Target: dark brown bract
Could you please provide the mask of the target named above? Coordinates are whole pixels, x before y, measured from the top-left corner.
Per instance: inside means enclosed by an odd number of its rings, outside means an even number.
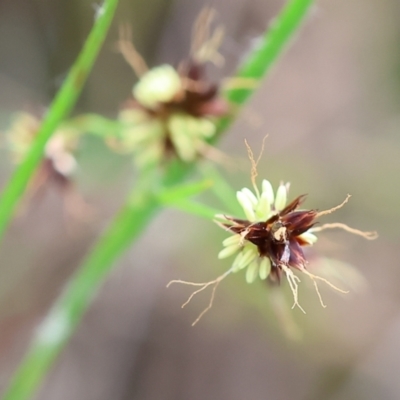
[[[260,257],[268,257],[271,262],[271,269],[270,280],[275,281],[280,281],[282,270],[282,266],[292,267],[303,271],[307,262],[302,247],[310,244],[301,235],[309,230],[316,223],[317,211],[313,210],[302,210],[296,211],[299,206],[305,199],[305,194],[298,197],[294,200],[281,211],[271,217],[264,222],[251,223],[250,221],[232,218],[228,218],[234,225],[223,224],[227,230],[240,235],[243,239],[252,243],[256,246]]]

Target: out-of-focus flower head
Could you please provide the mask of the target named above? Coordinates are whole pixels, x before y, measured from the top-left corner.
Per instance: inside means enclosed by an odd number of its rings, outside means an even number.
[[[25,200],[33,198],[49,188],[53,187],[60,192],[64,203],[65,217],[74,216],[80,220],[90,219],[93,215],[93,211],[76,191],[73,184],[72,177],[77,168],[77,162],[74,154],[77,149],[79,137],[81,132],[74,128],[65,125],[59,127],[47,142],[44,152],[44,156],[34,176],[29,184],[27,194]],[[10,152],[12,160],[16,164],[21,163],[32,145],[33,141],[39,130],[41,122],[41,119],[29,113],[20,112],[14,115],[13,120],[6,133],[6,145]],[[67,224],[69,219],[66,219]]]
[[[125,125],[119,139],[114,139],[109,142],[112,146],[125,152],[134,152],[137,165],[141,166],[160,162],[166,157],[173,155],[186,162],[194,161],[199,154],[205,154],[209,146],[207,142],[216,132],[215,118],[228,114],[228,104],[219,96],[219,86],[207,80],[205,68],[207,62],[221,63],[222,58],[217,50],[223,36],[223,31],[220,27],[211,32],[210,25],[214,17],[214,11],[208,8],[200,14],[194,28],[191,56],[176,68],[166,64],[150,69],[131,43],[129,26],[121,26],[118,48],[140,79],[133,88],[133,97],[126,101],[119,116],[120,121]]]
[[[61,186],[65,186],[78,165],[73,154],[77,147],[77,132],[71,129],[61,128],[53,135],[47,143],[45,149],[45,155],[35,179],[35,186],[39,184],[41,185],[47,182],[54,182]],[[32,114],[20,112],[15,115],[11,124],[6,133],[7,143],[13,161],[18,164],[24,159],[40,127],[41,120]]]

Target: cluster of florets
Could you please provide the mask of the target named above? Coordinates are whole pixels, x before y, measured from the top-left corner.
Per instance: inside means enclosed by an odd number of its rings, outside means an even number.
[[[207,82],[205,78],[205,66],[191,60],[176,70],[171,65],[162,65],[151,70],[144,74],[133,89],[133,98],[127,101],[119,117],[124,126],[121,135],[124,149],[134,151],[138,165],[144,165],[159,162],[167,156],[176,156],[186,162],[191,162],[200,154],[207,154],[207,142],[216,132],[216,126],[213,118],[225,115],[228,109],[226,103],[219,97],[217,85]]]
[[[303,271],[307,262],[302,247],[314,244],[318,238],[310,231],[315,223],[318,212],[314,210],[297,210],[306,196],[299,196],[287,205],[287,197],[288,185],[280,185],[275,196],[270,181],[263,180],[261,194],[255,194],[246,187],[237,193],[237,198],[248,220],[239,219],[228,216],[219,216],[219,225],[234,235],[223,241],[224,248],[219,254],[220,259],[225,258],[238,253],[232,265],[232,273],[247,268],[246,275],[246,282],[251,283],[258,277],[263,280],[268,278],[272,281],[280,281],[282,273],[289,268],[293,268]]]
[[[63,202],[63,210],[67,218],[66,223],[70,222],[69,217],[73,217],[79,220],[87,220],[93,217],[93,211],[75,189],[73,179],[73,175],[76,171],[78,165],[75,157],[75,153],[77,149],[81,132],[76,129],[65,125],[59,127],[46,144],[43,158],[35,174],[29,184],[27,192],[25,197],[25,201],[32,200],[49,189],[55,189],[59,194]],[[17,113],[14,118],[6,134],[7,144],[12,160],[17,164],[21,163],[25,158],[34,140],[40,129],[41,119],[29,113]]]
[[[77,163],[73,154],[77,147],[78,141],[77,139],[78,135],[76,131],[71,129],[58,129],[56,133],[50,138],[45,147],[45,153],[34,180],[31,185],[37,188],[47,183],[53,182],[57,186],[63,188],[69,184],[70,178],[76,169]],[[19,113],[14,116],[13,122],[6,133],[7,140],[7,144],[14,162],[18,164],[24,159],[40,127],[41,120],[32,114],[26,113]]]
[[[340,228],[368,239],[376,238],[376,232],[363,232],[340,223],[331,223],[315,227],[319,217],[330,214],[343,206],[349,200],[349,195],[340,205],[324,211],[298,209],[305,199],[305,195],[299,196],[287,204],[289,184],[280,184],[275,194],[269,181],[263,180],[261,194],[254,183],[254,192],[247,188],[237,192],[237,199],[243,210],[246,220],[226,215],[216,215],[216,223],[225,230],[234,234],[223,241],[223,247],[218,256],[221,260],[236,254],[230,269],[214,280],[203,283],[196,283],[179,280],[174,280],[169,283],[180,283],[200,287],[189,298],[183,306],[189,303],[193,296],[210,286],[214,289],[208,306],[195,321],[194,325],[212,307],[215,291],[220,282],[230,274],[246,269],[246,281],[251,284],[258,278],[275,283],[280,283],[282,275],[286,277],[293,295],[294,301],[293,307],[297,306],[304,312],[298,301],[298,284],[301,280],[292,270],[297,270],[308,276],[313,282],[321,303],[325,307],[317,285],[317,281],[323,281],[332,288],[342,293],[347,292],[337,287],[327,280],[308,271],[304,247],[313,245],[317,240],[315,233],[332,228]]]
[[[119,115],[119,119],[123,125],[122,131],[118,140],[112,138],[111,145],[125,152],[133,152],[135,156],[135,162],[140,166],[156,164],[168,157],[175,156],[185,162],[192,162],[200,155],[206,155],[210,147],[208,142],[216,133],[215,118],[228,114],[228,105],[224,99],[220,97],[218,85],[209,81],[206,76],[206,65],[207,61],[219,60],[217,50],[222,37],[222,30],[216,29],[211,35],[208,31],[209,25],[213,16],[207,10],[199,16],[194,29],[194,36],[206,28],[207,34],[201,36],[201,40],[195,40],[190,57],[184,61],[176,68],[166,64],[149,69],[130,41],[130,33],[126,26],[121,29],[118,45],[120,51],[139,77],[138,81],[132,91],[133,97],[126,101]]]

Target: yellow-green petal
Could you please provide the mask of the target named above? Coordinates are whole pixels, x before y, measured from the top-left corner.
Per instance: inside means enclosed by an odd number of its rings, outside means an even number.
[[[281,184],[278,189],[276,195],[275,204],[275,208],[277,211],[281,211],[286,205],[287,199],[287,193],[286,186],[282,184]]]
[[[242,237],[238,234],[236,234],[227,238],[222,242],[223,246],[229,246],[234,244],[238,245],[242,239]]]
[[[318,237],[312,233],[307,231],[308,232],[305,232],[299,236],[302,239],[306,241],[309,245],[313,245],[318,239]]]
[[[248,196],[241,191],[240,191],[235,195],[237,195],[237,199],[239,203],[242,207],[245,214],[249,221],[253,222],[254,220],[255,222],[255,213],[254,213],[252,201],[250,200]]]
[[[236,272],[240,270],[241,269],[240,267],[243,256],[243,252],[240,252],[236,257],[231,267],[233,272]]]
[[[216,127],[214,123],[211,121],[205,118],[196,118],[198,131],[201,136],[205,138],[210,138],[214,135],[216,131]]]
[[[269,275],[271,271],[271,262],[269,258],[267,257],[263,257],[259,265],[259,275],[260,279],[265,280]]]
[[[258,255],[256,248],[255,249],[254,245],[250,245],[253,247],[248,247],[243,250],[243,255],[238,266],[238,269],[242,269],[244,268],[255,259]]]
[[[262,183],[262,195],[264,195],[268,200],[268,202],[272,205],[274,202],[274,192],[271,183],[267,180],[264,179]]]
[[[256,208],[256,213],[257,217],[261,220],[267,220],[271,215],[271,205],[269,196],[267,193],[263,192],[259,201]]]
[[[226,258],[230,256],[239,250],[241,248],[236,244],[226,247],[219,252],[218,257],[220,259]]]
[[[249,199],[253,206],[256,206],[258,202],[258,200],[257,198],[252,191],[247,188],[243,188],[241,191],[243,194],[244,195]]]
[[[251,283],[255,280],[258,274],[258,260],[253,260],[255,261],[251,262],[246,271],[246,282],[250,284]]]

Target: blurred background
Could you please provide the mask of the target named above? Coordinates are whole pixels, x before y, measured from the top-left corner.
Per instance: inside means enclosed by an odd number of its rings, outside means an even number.
[[[208,303],[210,293],[203,293],[182,311],[180,307],[192,290],[183,286],[164,287],[172,278],[207,282],[228,269],[230,260],[218,261],[216,257],[225,234],[211,222],[168,210],[157,216],[142,238],[120,260],[35,398],[45,400],[172,399],[303,399],[398,399],[400,395],[400,273],[398,255],[400,212],[400,136],[400,3],[396,0],[320,0],[300,33],[220,145],[220,150],[240,160],[238,169],[224,172],[235,191],[249,184],[249,166],[243,141],[246,137],[253,148],[258,150],[265,135],[269,134],[259,173],[277,186],[281,180],[291,182],[292,197],[308,192],[306,207],[324,209],[340,203],[348,192],[353,195],[349,203],[325,221],[340,221],[364,230],[378,230],[380,237],[372,243],[342,232],[325,232],[309,257],[320,255],[338,260],[334,264],[352,291],[343,296],[320,284],[327,309],[322,309],[312,285],[303,276],[299,300],[308,313],[290,309],[292,299],[286,281],[278,291],[261,283],[245,284],[244,273],[229,277],[219,287],[213,307],[193,329],[191,323]],[[91,220],[66,220],[62,196],[51,187],[21,208],[1,246],[0,281],[0,383],[2,392],[22,357],[37,324],[93,242],[105,228],[135,182],[131,159],[113,154],[98,140],[86,137],[78,150],[79,170],[75,177],[76,189],[94,210]],[[93,22],[97,3],[85,0],[1,0],[0,5],[0,128],[5,131],[15,111],[40,112],[52,99],[81,48]],[[151,66],[166,62],[176,64],[189,53],[192,24],[205,3],[200,0],[121,0],[112,28],[74,113],[96,112],[114,118],[122,102],[128,97],[136,77],[114,47],[120,23],[130,23],[135,44]],[[227,31],[222,50],[226,63],[221,70],[211,67],[209,73],[215,80],[231,74],[284,4],[282,0],[216,0],[212,3]],[[0,184],[3,188],[14,167],[4,145],[0,150]],[[348,265],[352,265],[364,278],[356,277]]]

